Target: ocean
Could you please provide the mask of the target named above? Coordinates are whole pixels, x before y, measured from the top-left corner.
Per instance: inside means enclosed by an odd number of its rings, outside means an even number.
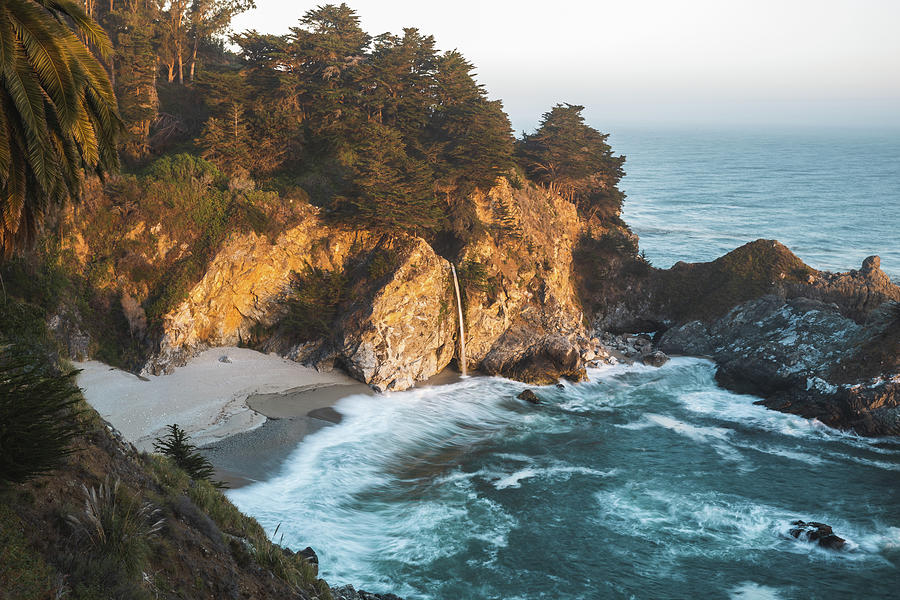
[[[640,238],[640,245],[653,265],[666,268],[680,260],[688,262],[710,261],[741,245],[760,238],[779,240],[813,268],[835,271],[858,269],[866,256],[880,255],[883,269],[896,281],[900,281],[900,132],[811,131],[663,130],[623,130],[615,130],[609,140],[616,153],[626,154],[626,175],[621,186],[627,195],[622,216]]]
[[[756,398],[724,391],[714,382],[715,365],[703,359],[675,358],[661,368],[621,366],[590,370],[590,382],[535,388],[545,403],[535,406],[515,399],[525,385],[500,378],[478,377],[376,397],[348,397],[336,405],[343,422],[306,437],[273,479],[228,492],[231,499],[294,550],[312,546],[320,556],[320,575],[333,584],[349,583],[372,592],[393,592],[409,600],[671,598],[787,599],[896,598],[900,583],[900,439],[865,439],[752,404]],[[855,269],[867,255],[879,254],[886,272],[900,279],[900,143],[888,136],[853,134],[676,133],[625,131],[611,137],[615,150],[628,154],[625,215],[652,263],[665,268],[678,260],[710,260],[739,245],[761,237],[779,239],[816,269]],[[849,542],[846,551],[831,552],[788,535],[792,520],[825,522]]]

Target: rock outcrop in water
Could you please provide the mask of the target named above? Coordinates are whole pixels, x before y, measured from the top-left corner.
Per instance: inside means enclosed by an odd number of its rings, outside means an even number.
[[[792,537],[815,543],[824,548],[835,550],[840,550],[844,548],[846,544],[846,540],[834,534],[832,527],[823,523],[813,522],[806,522],[798,520],[791,523],[793,527],[788,531]]]
[[[717,380],[728,389],[762,396],[769,408],[817,419],[833,427],[851,429],[863,435],[900,435],[900,315],[895,307],[900,298],[900,290],[880,269],[879,257],[868,257],[860,270],[836,274],[813,270],[779,243],[762,239],[744,246],[715,261],[688,265],[682,262],[667,270],[650,270],[641,277],[622,277],[630,282],[632,301],[624,294],[608,313],[595,315],[596,323],[613,329],[638,325],[661,332],[655,347],[667,353],[711,357],[718,363]]]

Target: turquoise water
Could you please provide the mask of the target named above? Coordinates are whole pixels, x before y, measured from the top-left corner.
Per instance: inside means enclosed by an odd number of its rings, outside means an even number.
[[[547,403],[537,408],[514,398],[525,386],[497,378],[469,378],[454,384],[380,396],[346,398],[338,406],[344,421],[306,438],[273,480],[228,493],[238,505],[297,550],[311,544],[320,554],[322,576],[332,583],[351,583],[369,591],[397,593],[409,600],[663,598],[802,599],[897,598],[900,587],[900,440],[861,439],[794,416],[769,411],[715,386],[712,363],[683,357],[658,370],[637,366],[592,371],[590,383],[538,389]],[[900,140],[890,134],[621,131],[610,139],[617,151],[628,154],[625,219],[641,237],[641,245],[654,265],[667,267],[679,260],[709,260],[759,237],[780,239],[813,267],[832,270],[856,269],[867,255],[881,254],[883,269],[900,280]],[[791,520],[827,522],[850,543],[848,551],[830,552],[787,536]]]
[[[344,399],[338,406],[344,420],[304,440],[275,479],[228,493],[240,508],[257,517],[270,534],[278,526],[284,542],[298,549],[310,545],[319,551],[322,575],[332,583],[349,582],[371,591],[391,591],[409,599],[742,598],[896,598],[900,575],[900,440],[867,440],[828,429],[819,423],[753,406],[753,397],[733,394],[715,387],[711,362],[680,357],[660,369],[636,366],[591,371],[592,382],[537,389],[547,403],[537,408],[514,398],[524,385],[497,378],[469,378],[453,384],[385,395]],[[830,552],[786,535],[793,519],[825,521],[850,542],[848,551]]]
[[[668,267],[678,260],[707,262],[742,244],[760,238],[779,239],[814,268],[841,271],[858,268],[865,257],[876,253],[882,257],[882,267],[895,281],[900,280],[900,132],[881,133],[841,131],[823,132],[801,131],[785,132],[749,131],[625,130],[615,131],[609,140],[617,152],[627,154],[626,175],[621,186],[628,195],[623,217],[641,238],[641,247],[655,266]]]

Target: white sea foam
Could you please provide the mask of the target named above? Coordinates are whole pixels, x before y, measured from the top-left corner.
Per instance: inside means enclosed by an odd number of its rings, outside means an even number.
[[[845,511],[809,514],[806,506],[793,504],[789,484],[775,502],[772,494],[754,495],[758,482],[740,473],[762,468],[768,478],[783,469],[806,478],[813,467],[875,469],[895,468],[900,460],[900,445],[834,432],[815,422],[753,406],[753,399],[715,388],[710,362],[677,358],[662,369],[617,366],[591,370],[594,382],[538,390],[545,403],[535,408],[514,399],[525,386],[498,378],[472,378],[449,385],[381,396],[346,398],[336,406],[344,421],[308,437],[272,481],[228,492],[238,505],[258,518],[270,533],[278,525],[291,547],[313,546],[320,554],[322,575],[334,583],[349,582],[368,590],[392,591],[410,599],[520,596],[480,580],[499,570],[509,583],[517,580],[516,569],[540,568],[545,582],[559,577],[551,563],[532,566],[504,563],[524,538],[538,543],[583,507],[554,504],[551,512],[542,503],[593,495],[597,502],[593,516],[579,522],[579,530],[611,540],[607,550],[628,564],[636,556],[635,573],[680,582],[681,558],[753,561],[753,557],[790,555],[818,562],[887,565],[884,552],[894,552],[900,543],[900,522],[887,518],[851,521]],[[792,519],[824,521],[849,542],[850,552],[835,553],[787,535]],[[745,581],[727,592],[736,598],[773,597],[781,591]],[[441,578],[472,577],[463,593]],[[654,451],[655,441],[666,438],[672,461]],[[539,514],[554,513],[553,520],[541,525]],[[560,579],[558,590],[570,589],[572,583]],[[579,552],[591,553],[590,542]],[[622,438],[605,443],[607,435]]]
[[[745,581],[728,590],[730,600],[781,600],[783,597],[776,588],[766,586],[750,581]]]

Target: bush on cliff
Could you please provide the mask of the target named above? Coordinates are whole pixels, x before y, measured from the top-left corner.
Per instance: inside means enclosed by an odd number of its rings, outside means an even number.
[[[20,346],[0,346],[0,483],[20,483],[53,470],[59,465],[62,459],[73,451],[71,444],[80,431],[76,416],[80,393],[73,380],[78,371],[61,374],[54,373],[45,359],[24,351]]]
[[[168,433],[154,442],[153,446],[155,451],[170,458],[194,480],[203,480],[210,481],[214,473],[214,469],[209,460],[197,451],[197,447],[191,443],[188,434],[176,424],[167,425]],[[212,483],[218,487],[223,487],[217,482]]]
[[[348,297],[349,281],[344,269],[329,270],[308,266],[302,272],[292,274],[291,289],[286,298],[287,313],[281,323],[297,341],[307,341],[327,336],[331,331],[331,326],[338,314],[338,307]]]

